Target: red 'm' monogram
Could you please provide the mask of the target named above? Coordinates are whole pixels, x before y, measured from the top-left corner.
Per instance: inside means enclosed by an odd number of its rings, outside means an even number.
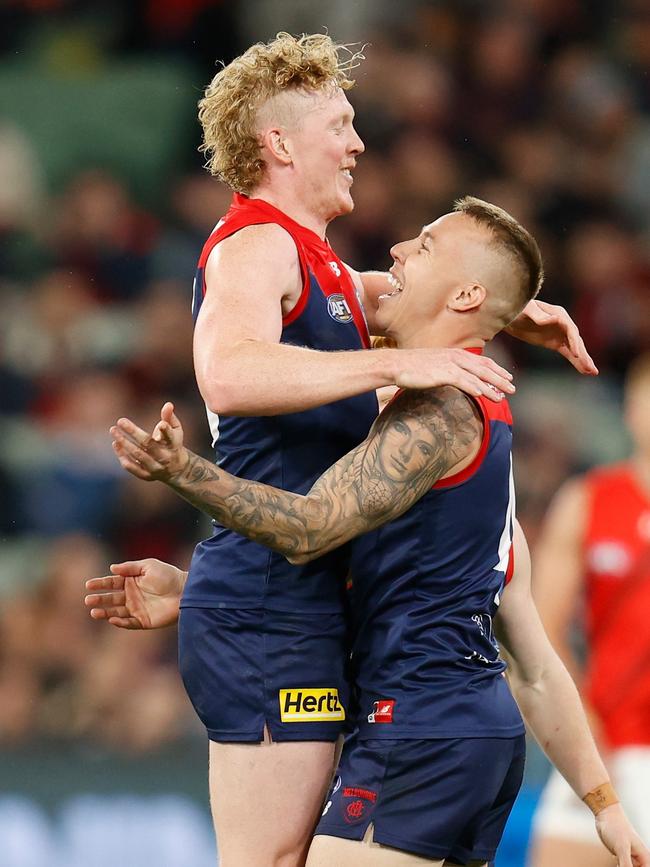
[[[353,819],[357,819],[361,817],[363,813],[364,809],[364,805],[362,800],[355,800],[348,804],[346,810],[349,817]]]

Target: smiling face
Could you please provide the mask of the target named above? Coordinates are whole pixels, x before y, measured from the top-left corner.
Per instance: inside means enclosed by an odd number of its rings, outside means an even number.
[[[390,250],[394,263],[390,270],[391,292],[379,297],[376,321],[384,332],[397,340],[400,346],[479,345],[489,339],[506,324],[504,316],[512,305],[512,298],[517,296],[520,279],[511,259],[495,241],[494,233],[467,213],[453,212],[424,227],[418,237],[396,245]]]
[[[417,327],[433,320],[445,310],[456,293],[464,288],[482,285],[487,246],[490,240],[489,232],[469,216],[459,213],[450,213],[424,227],[418,237],[395,245],[391,250],[394,263],[390,270],[390,281],[394,291],[380,297],[377,318],[378,323],[382,329],[401,341]]]
[[[358,155],[363,152],[364,146],[353,125],[354,112],[342,89],[331,85],[318,91],[289,91],[282,94],[281,125],[277,123],[278,137],[273,146],[281,145],[286,156],[286,167],[290,174],[284,177],[284,182],[290,182],[307,207],[327,221],[351,211],[354,206],[351,194],[352,174]]]

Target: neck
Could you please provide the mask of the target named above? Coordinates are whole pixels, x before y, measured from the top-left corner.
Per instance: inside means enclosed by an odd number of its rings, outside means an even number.
[[[416,325],[413,329],[393,336],[399,348],[407,349],[418,348],[483,348],[493,335],[483,334],[477,329],[476,323],[443,314],[435,320]]]
[[[308,207],[298,192],[288,184],[282,186],[265,182],[250,193],[251,198],[259,198],[272,205],[301,225],[317,234],[321,239],[325,238],[327,226],[330,221]]]

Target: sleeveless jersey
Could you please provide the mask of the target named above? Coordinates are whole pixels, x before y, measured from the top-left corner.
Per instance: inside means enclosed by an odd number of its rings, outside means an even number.
[[[608,743],[613,747],[650,743],[650,496],[640,488],[630,464],[624,463],[591,471],[585,477],[589,502],[584,541],[584,554],[588,656],[585,690],[603,724]]]
[[[351,595],[357,621],[352,663],[358,689],[358,722],[362,738],[436,738],[514,736],[524,731],[522,720],[503,675],[505,666],[493,635],[492,621],[513,568],[512,539],[514,512],[514,492],[511,451],[511,413],[505,401],[498,404],[478,398],[484,429],[480,450],[468,468],[435,484],[407,513],[353,543]]]
[[[306,493],[322,473],[365,438],[378,410],[374,391],[306,411],[271,417],[217,417],[208,413],[215,442],[217,464],[230,473],[298,493]],[[342,583],[348,567],[349,553],[347,545],[303,566],[292,566],[282,556],[215,523],[213,535],[196,546],[182,602],[182,606],[240,608],[265,607],[273,610],[312,613],[341,611]],[[350,274],[326,241],[266,202],[235,194],[231,207],[208,240],[200,256],[194,289],[193,313],[196,320],[205,291],[204,269],[211,250],[221,241],[246,226],[275,223],[287,231],[296,244],[303,280],[302,294],[293,310],[283,319],[281,342],[322,350],[359,350],[370,346],[365,318]]]

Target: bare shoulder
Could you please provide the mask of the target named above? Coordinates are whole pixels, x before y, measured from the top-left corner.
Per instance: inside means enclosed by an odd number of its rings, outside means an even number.
[[[364,294],[364,285],[361,274],[349,265],[347,263],[343,263],[346,270],[349,274],[355,287],[359,295],[363,300]]]
[[[296,245],[290,234],[278,224],[262,224],[245,227],[218,243],[209,255],[206,267],[206,284],[208,288],[224,281],[230,282],[235,280],[239,283],[244,280],[248,283],[268,282],[271,276],[274,284],[283,288],[283,293],[300,287],[301,280],[300,267]]]
[[[259,259],[262,254],[272,254],[279,259],[283,257],[288,259],[293,258],[297,259],[297,252],[295,242],[287,230],[275,223],[266,223],[255,225],[245,226],[218,243],[213,250],[208,261],[217,253],[217,258],[232,255],[251,255]]]
[[[374,424],[384,426],[401,417],[409,417],[426,424],[461,433],[464,438],[482,434],[483,425],[481,416],[475,401],[464,392],[453,386],[440,386],[430,389],[406,389],[400,392],[391,404],[386,407]]]
[[[588,509],[588,487],[584,476],[579,476],[570,479],[561,486],[555,495],[550,505],[543,529],[543,535],[552,535],[566,537],[570,536],[577,537],[581,536],[584,530]]]
[[[573,511],[571,510],[580,509],[585,506],[587,498],[587,484],[584,476],[576,476],[567,480],[558,490],[554,501],[559,509]]]
[[[423,390],[404,390],[384,409],[374,424],[366,440],[352,453],[354,493],[362,520],[363,532],[387,520],[391,520],[404,512],[455,466],[476,448],[482,434],[482,422],[471,398],[455,388],[446,386]]]
[[[467,394],[452,386],[440,386],[431,389],[403,390],[382,412],[373,426],[370,437],[396,440],[396,437],[409,437],[443,474],[475,450],[483,435],[483,422],[477,405]]]

